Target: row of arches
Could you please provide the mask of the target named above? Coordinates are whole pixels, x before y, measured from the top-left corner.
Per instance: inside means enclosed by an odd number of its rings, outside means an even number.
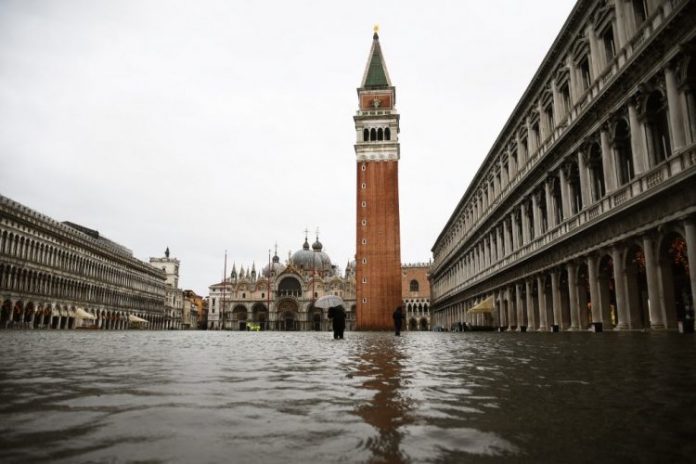
[[[448,326],[461,322],[476,326],[494,326],[504,330],[537,331],[589,330],[615,330],[678,329],[680,325],[693,319],[695,280],[689,265],[689,256],[694,260],[696,241],[696,226],[688,219],[683,227],[673,226],[661,232],[644,234],[602,249],[549,270],[533,275],[488,294],[479,295],[461,304],[455,305],[437,313],[437,319]],[[495,309],[490,313],[468,313],[468,309],[489,296],[495,297]]]
[[[363,142],[372,141],[391,141],[391,131],[389,127],[383,128],[379,128],[370,128],[372,129],[365,128],[363,131]]]
[[[163,316],[140,311],[136,312],[117,311],[100,308],[83,308],[65,304],[5,299],[0,307],[0,329],[35,329],[60,330],[81,329],[104,330],[121,330],[137,328],[142,329],[166,329],[173,328],[172,322]],[[133,316],[148,322],[138,321],[132,317]]]
[[[648,169],[656,168],[672,154],[667,99],[662,89],[657,87],[645,96],[637,121],[642,120],[644,127],[632,127],[629,123],[629,113],[638,112],[634,107],[620,109],[609,124],[590,136],[576,151],[566,158],[560,169],[547,173],[536,188],[485,234],[449,269],[434,284],[435,290],[442,293],[452,288],[458,282],[474,277],[512,253],[601,201],[607,194],[615,191],[633,180],[637,172],[644,172]],[[464,240],[467,225],[480,215],[476,211],[488,208],[484,201],[459,224],[455,228],[455,237]],[[640,132],[632,140],[632,131]]]
[[[325,331],[330,329],[331,325],[327,310],[313,306],[311,303],[305,307],[305,311],[300,311],[299,305],[295,300],[285,299],[278,302],[275,311],[270,312],[265,304],[259,303],[254,304],[251,309],[242,304],[235,305],[224,313],[225,317],[221,323],[226,330],[248,330],[252,325],[260,330],[276,330],[287,331],[291,330],[304,331]],[[349,326],[352,316],[355,312],[355,305],[351,305],[350,311],[347,313]]]
[[[87,303],[113,306],[127,308],[138,308],[149,311],[154,311],[162,308],[163,300],[155,296],[148,296],[138,295],[128,288],[109,287],[78,279],[6,264],[0,264],[0,289],[16,293],[72,300]]]
[[[156,291],[158,287],[158,282],[154,275],[149,276],[130,270],[119,269],[115,266],[100,262],[100,258],[93,256],[87,257],[52,243],[45,243],[32,237],[24,235],[14,231],[0,230],[0,256],[6,256],[30,263],[44,266],[78,276],[82,281],[86,278],[101,282],[127,287],[142,291]]]

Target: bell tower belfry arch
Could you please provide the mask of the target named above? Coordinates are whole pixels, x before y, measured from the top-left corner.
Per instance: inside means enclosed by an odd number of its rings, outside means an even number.
[[[376,28],[361,85],[357,90],[359,101],[359,108],[354,117],[356,136],[355,150],[357,165],[356,248],[356,329],[361,330],[390,330],[393,326],[392,313],[401,303],[401,275],[398,179],[398,162],[400,158],[399,131],[399,115],[395,107],[395,88],[391,83],[380,45],[378,32]]]

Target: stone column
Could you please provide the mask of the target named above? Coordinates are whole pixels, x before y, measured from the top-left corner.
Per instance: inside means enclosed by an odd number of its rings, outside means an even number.
[[[586,35],[588,40],[590,51],[591,78],[593,82],[600,73],[603,62],[600,58],[599,48],[598,46],[596,34],[592,25],[591,24],[586,27]]]
[[[526,118],[527,138],[527,148],[528,156],[532,156],[536,151],[538,147],[532,129],[531,119],[528,117]]]
[[[517,148],[518,157],[517,155],[518,163],[517,169],[518,171],[526,165],[527,160],[525,154],[523,145],[518,133],[516,133],[515,137]]]
[[[692,309],[694,309],[694,301],[696,298],[696,221],[693,216],[684,220],[685,234],[685,239],[687,247],[687,257],[689,264],[689,276],[691,291],[691,295],[692,301],[689,303]]]
[[[538,296],[539,310],[539,331],[548,331],[547,311],[546,302],[545,287],[544,282],[543,275],[539,275],[541,276],[537,276]]]
[[[576,270],[577,266],[576,262],[570,262],[566,264],[566,269],[568,277],[568,285],[570,305],[571,321],[571,330],[580,330],[582,326],[580,318],[580,309],[578,291]]]
[[[495,306],[496,306],[499,318],[499,328],[503,328],[507,327],[507,318],[505,312],[503,311],[502,296],[502,292],[498,290],[495,294]]]
[[[647,155],[647,151],[645,148],[642,125],[639,120],[635,104],[632,100],[629,100],[627,104],[629,119],[632,156],[635,174],[638,175],[646,171],[649,167],[649,163]]]
[[[497,251],[497,260],[500,261],[506,253],[505,250],[505,245],[503,239],[503,235],[501,231],[500,226],[499,225],[496,229]],[[505,227],[503,221],[503,228]]]
[[[587,256],[588,278],[590,291],[592,319],[595,332],[600,332],[603,330],[601,310],[600,297],[598,285],[597,259],[595,255],[591,254]]]
[[[613,263],[616,299],[616,309],[618,318],[617,325],[617,329],[624,330],[629,328],[629,319],[628,308],[626,304],[627,299],[626,296],[625,269],[625,265],[623,257],[618,245],[612,247],[611,252]]]
[[[530,240],[529,233],[529,218],[527,214],[527,206],[526,202],[523,202],[520,207],[521,207],[522,234],[523,244],[527,244]]]
[[[591,198],[590,186],[589,177],[589,173],[588,169],[586,165],[584,154],[581,150],[578,153],[578,163],[579,173],[581,192],[582,204],[582,208],[586,208],[592,203]]]
[[[600,132],[600,136],[602,156],[602,161],[604,173],[604,180],[607,194],[613,192],[617,187],[617,177],[616,173],[613,153],[609,141],[609,134],[605,125]]]
[[[533,331],[537,329],[537,322],[535,316],[533,302],[533,297],[532,293],[533,289],[533,281],[529,279],[525,280],[526,300],[527,324],[527,331]]]
[[[551,191],[552,181],[550,178],[545,180],[544,185],[544,190],[546,205],[547,225],[549,230],[553,229],[556,225],[555,208],[553,196]]]
[[[566,61],[566,65],[569,71],[569,88],[571,101],[569,106],[572,108],[578,101],[581,92],[578,91],[577,84],[576,68],[572,57],[569,53]]]
[[[527,323],[524,316],[524,310],[522,298],[522,284],[516,282],[515,286],[516,294],[516,303],[515,301],[517,320],[517,330],[522,332],[526,331]]]
[[[509,228],[507,226],[507,219],[505,219],[502,224],[503,230],[503,252],[505,257],[510,254],[512,250],[511,236]]]
[[[569,185],[567,181],[564,169],[559,169],[558,173],[558,177],[560,181],[560,185],[562,208],[563,218],[566,219],[571,216],[571,209],[570,198]]]
[[[510,329],[517,328],[518,324],[517,319],[517,314],[514,303],[512,299],[513,287],[509,286],[506,291],[507,310],[508,320],[508,326]]]
[[[672,150],[676,151],[685,146],[685,138],[683,118],[679,98],[679,94],[672,64],[670,64],[664,69],[668,104],[670,128],[670,132],[672,137]]]
[[[541,212],[538,203],[537,195],[535,192],[532,196],[532,206],[533,220],[534,232],[535,238],[541,236]]]
[[[626,12],[625,10],[626,6],[626,2],[622,0],[618,0],[614,2],[615,9],[618,43],[618,47],[617,51],[623,48],[628,41],[628,38],[626,28]]]
[[[509,181],[508,176],[508,171],[504,166],[502,159],[501,160],[499,164],[500,168],[500,193],[506,187]]]
[[[555,77],[551,82],[552,99],[553,117],[557,124],[560,122],[564,115],[562,113],[562,106],[561,99],[557,84]]]
[[[510,251],[512,252],[518,249],[520,245],[518,242],[518,238],[517,229],[518,229],[516,215],[514,211],[511,215],[512,236],[511,239],[511,249]]]
[[[559,270],[554,270],[551,272],[552,292],[552,296],[553,310],[554,320],[552,324],[553,331],[559,331],[562,325],[561,303],[560,284],[560,274]]]

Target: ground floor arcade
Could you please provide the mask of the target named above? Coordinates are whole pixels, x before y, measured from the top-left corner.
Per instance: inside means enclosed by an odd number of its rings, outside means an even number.
[[[100,330],[115,330],[138,329],[162,330],[175,328],[171,320],[162,315],[153,314],[143,311],[127,311],[85,307],[63,302],[48,302],[37,300],[25,299],[18,296],[7,295],[1,300],[0,313],[0,329],[35,329],[58,330],[83,329]]]
[[[459,301],[455,301],[435,313],[436,324],[446,327],[454,327],[461,323],[471,327],[491,327],[503,330],[535,331],[680,329],[692,322],[694,317],[693,297],[696,293],[696,275],[689,263],[696,263],[696,220],[691,216],[638,233],[570,257],[566,261],[530,273],[484,292],[465,296]],[[490,310],[478,311],[483,300],[493,300]]]

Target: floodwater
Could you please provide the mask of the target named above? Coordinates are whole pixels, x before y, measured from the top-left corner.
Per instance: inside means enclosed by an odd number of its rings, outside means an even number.
[[[0,339],[0,462],[144,462],[203,463],[224,462],[289,463],[364,462],[387,463],[412,462],[694,462],[696,458],[696,337],[669,333],[407,333],[398,338],[386,333],[346,333],[346,340],[333,340],[331,333],[2,331]]]

